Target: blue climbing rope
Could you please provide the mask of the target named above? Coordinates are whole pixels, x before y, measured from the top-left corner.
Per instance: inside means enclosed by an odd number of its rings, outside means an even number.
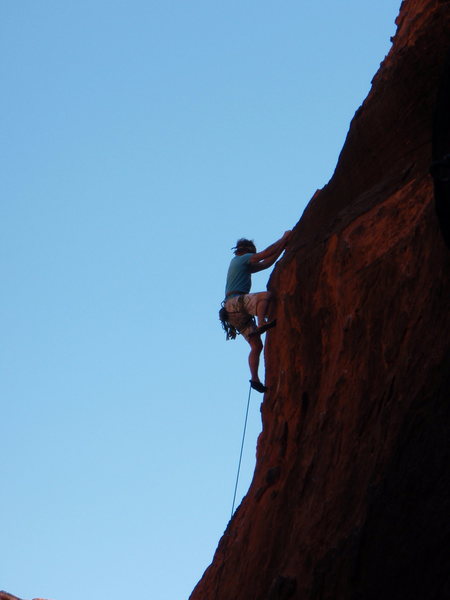
[[[241,445],[240,454],[237,473],[235,486],[233,499],[231,513],[231,517],[233,516],[237,490],[239,479],[241,464],[244,444],[246,432],[248,416],[250,403],[251,391],[252,388],[250,384],[247,405],[243,433]]]

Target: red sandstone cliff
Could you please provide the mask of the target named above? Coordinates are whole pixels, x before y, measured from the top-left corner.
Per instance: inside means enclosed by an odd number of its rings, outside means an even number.
[[[250,488],[220,542],[212,563],[191,595],[191,600],[383,600],[449,600],[450,592],[450,252],[444,240],[449,242],[450,168],[439,163],[430,177],[430,164],[450,152],[450,74],[448,58],[450,43],[450,2],[439,0],[405,0],[402,4],[392,49],[373,81],[371,93],[353,119],[337,168],[329,184],[315,195],[297,226],[289,249],[272,276],[269,287],[276,293],[278,326],[266,335],[266,379],[269,389],[262,406],[263,430],[258,442],[256,471]]]

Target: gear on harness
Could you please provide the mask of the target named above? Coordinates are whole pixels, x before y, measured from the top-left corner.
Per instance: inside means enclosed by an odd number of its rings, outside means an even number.
[[[219,312],[219,319],[226,334],[226,340],[235,339],[238,334],[252,323],[255,323],[255,318],[245,309],[244,300],[244,296],[238,296],[238,311],[228,311],[225,307],[225,301],[222,302],[222,307]],[[235,321],[230,323],[230,315],[236,315],[231,317],[231,321]]]
[[[229,315],[224,305],[226,303],[222,302],[222,307],[219,311],[219,319],[226,334],[226,340],[232,339],[233,340],[235,339],[238,332],[234,326],[229,323]]]

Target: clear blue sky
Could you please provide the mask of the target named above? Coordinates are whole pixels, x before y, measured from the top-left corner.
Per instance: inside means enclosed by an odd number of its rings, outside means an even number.
[[[231,248],[238,237],[249,236],[263,249],[296,223],[313,192],[330,180],[352,116],[369,91],[371,79],[389,49],[400,1],[314,0],[259,1],[173,0],[0,0],[1,82],[0,238],[1,308],[0,386],[2,431],[0,587],[24,598],[40,596],[57,600],[144,598],[159,600],[185,600],[209,563],[229,519],[248,389],[247,348],[243,339],[226,343],[217,318]],[[239,495],[241,499],[251,480],[262,397],[253,394]],[[253,290],[265,289],[268,272],[257,275]]]

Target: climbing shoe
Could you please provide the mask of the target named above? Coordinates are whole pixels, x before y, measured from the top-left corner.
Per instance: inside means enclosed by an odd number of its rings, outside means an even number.
[[[268,322],[259,327],[254,331],[249,334],[249,337],[255,335],[260,335],[267,331],[269,329],[273,328],[276,324],[276,319],[273,320]]]
[[[268,322],[259,327],[258,326],[257,333],[260,334],[261,334],[270,329],[276,326],[276,319],[273,320]]]
[[[267,392],[268,388],[258,381],[250,380],[250,382],[251,388],[252,388],[261,393]]]

